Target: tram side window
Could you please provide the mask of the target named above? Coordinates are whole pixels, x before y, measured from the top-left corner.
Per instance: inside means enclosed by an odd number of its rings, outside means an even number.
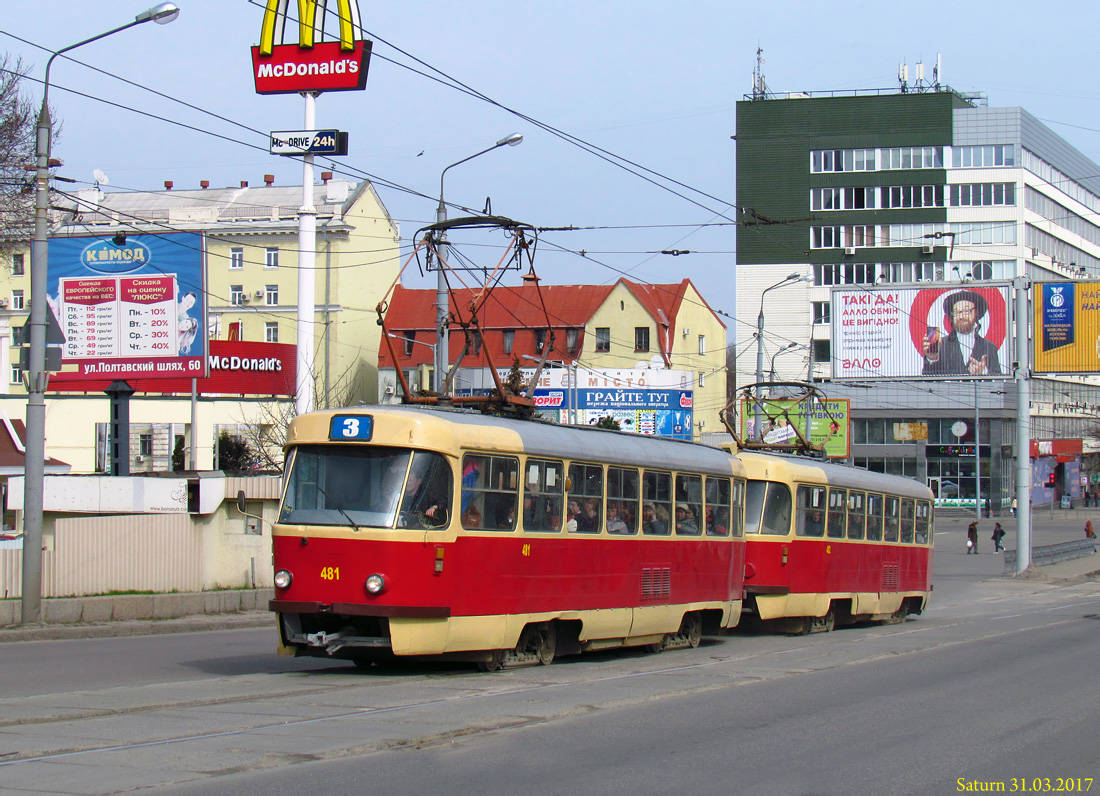
[[[826,487],[801,485],[798,489],[797,519],[796,532],[798,536],[815,537],[820,537],[824,535],[826,496]]]
[[[864,539],[866,521],[865,510],[865,494],[861,492],[850,491],[848,501],[848,539]]]
[[[516,511],[518,500],[518,478],[519,466],[518,459],[511,457],[476,455],[466,455],[463,460],[461,513],[463,528],[468,529],[480,529],[512,531],[516,525]]]
[[[676,501],[675,510],[676,522],[675,527],[677,535],[699,535],[701,531],[699,522],[702,511],[702,477],[695,475],[678,474],[676,478]]]
[[[916,505],[915,540],[917,544],[928,544],[931,513],[931,509],[930,504],[926,501],[918,501]]]
[[[914,540],[914,500],[910,499],[903,499],[901,503],[901,525],[900,542],[911,544]]]
[[[829,503],[827,533],[828,538],[845,538],[846,534],[847,506],[847,490],[839,489],[829,489]]]
[[[564,483],[564,464],[559,461],[552,461],[530,459],[526,460],[526,471],[523,516],[524,531],[557,532],[561,530]]]
[[[672,499],[671,474],[664,472],[645,471],[643,478],[642,532],[647,535],[669,535],[671,531]]]
[[[867,533],[866,538],[870,541],[881,541],[883,533],[883,513],[884,503],[882,495],[868,493],[867,498]]]
[[[583,533],[599,533],[601,528],[603,485],[603,470],[601,465],[573,464],[569,468],[570,486],[568,496],[568,530]]]
[[[897,542],[899,537],[900,503],[899,497],[885,496],[885,512],[884,541],[889,542]]]
[[[408,529],[443,529],[449,524],[453,498],[451,467],[443,456],[437,453],[419,451],[414,453],[406,484],[396,527]]]
[[[707,477],[705,482],[706,490],[706,507],[705,511],[707,535],[728,536],[730,531],[730,517],[731,481],[725,478]]]
[[[730,527],[731,534],[735,537],[741,537],[744,533],[743,510],[745,503],[746,481],[738,479],[733,482],[732,507],[730,518]]]
[[[758,530],[754,531],[747,527],[745,532],[785,536],[789,535],[791,527],[792,507],[792,498],[789,486],[774,482],[748,481],[748,489],[747,506],[753,506],[754,494],[762,507],[755,516]],[[750,509],[746,509],[747,526]]]
[[[637,470],[613,467],[609,467],[607,475],[607,529],[610,534],[637,534],[638,524],[639,474]]]

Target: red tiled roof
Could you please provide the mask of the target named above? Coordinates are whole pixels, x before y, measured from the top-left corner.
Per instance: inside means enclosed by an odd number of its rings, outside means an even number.
[[[25,445],[26,431],[22,420],[15,419],[9,421],[18,439],[13,439],[8,427],[7,423],[0,421],[0,468],[25,468],[25,454],[22,449]],[[48,458],[45,463],[45,467],[59,467],[68,468],[70,465],[58,459]]]

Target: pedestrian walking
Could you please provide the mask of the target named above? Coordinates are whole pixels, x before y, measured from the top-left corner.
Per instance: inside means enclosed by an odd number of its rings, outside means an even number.
[[[1096,535],[1093,529],[1091,520],[1087,520],[1084,528],[1085,534],[1085,539],[1095,539]]]
[[[1014,497],[1012,501],[1011,508],[1012,513],[1013,517],[1017,517],[1017,498]]]
[[[977,546],[978,538],[978,524],[976,520],[969,524],[967,534],[967,554],[978,554]]]
[[[995,544],[995,553],[1000,553],[1005,549],[1002,543],[1002,540],[1005,535],[1005,532],[999,522],[997,522],[991,537]]]

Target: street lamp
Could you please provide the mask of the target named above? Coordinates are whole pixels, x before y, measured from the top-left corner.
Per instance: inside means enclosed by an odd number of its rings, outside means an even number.
[[[434,359],[434,389],[440,395],[444,394],[446,372],[448,365],[448,327],[449,303],[446,278],[443,266],[446,260],[447,241],[445,231],[439,230],[437,254],[437,346]],[[447,220],[447,213],[444,197],[443,185],[446,172],[452,168],[503,146],[516,146],[524,140],[520,133],[513,133],[499,140],[493,145],[448,166],[441,171],[440,184],[440,197],[437,209],[437,223],[441,224]]]
[[[49,178],[49,159],[51,146],[52,124],[48,107],[50,72],[54,59],[64,53],[148,21],[166,24],[178,16],[179,10],[173,3],[163,3],[137,15],[133,21],[54,52],[47,61],[44,80],[43,99],[37,126],[37,150],[35,205],[35,231],[32,245],[31,276],[30,341],[28,379],[28,403],[26,413],[25,478],[21,618],[23,624],[39,623],[41,614],[41,556],[45,445],[46,334],[48,318],[46,297],[47,293]]]
[[[764,314],[763,307],[766,293],[772,290],[800,282],[808,282],[813,280],[812,275],[803,276],[798,273],[794,272],[778,282],[764,289],[761,294],[761,299],[757,325],[757,349],[756,380],[757,384],[763,383],[764,368],[764,344],[763,340],[764,324]],[[754,421],[754,435],[757,440],[762,439],[763,423],[763,408],[758,395],[755,402]]]
[[[775,381],[776,376],[775,361],[777,357],[801,346],[795,342],[791,342],[774,353],[771,358],[771,362],[769,371],[770,375],[770,381]]]

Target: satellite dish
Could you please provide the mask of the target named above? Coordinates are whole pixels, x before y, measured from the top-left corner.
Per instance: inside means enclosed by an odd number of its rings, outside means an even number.
[[[93,175],[97,185],[108,185],[109,181],[108,176],[102,171],[98,169],[93,170]]]

